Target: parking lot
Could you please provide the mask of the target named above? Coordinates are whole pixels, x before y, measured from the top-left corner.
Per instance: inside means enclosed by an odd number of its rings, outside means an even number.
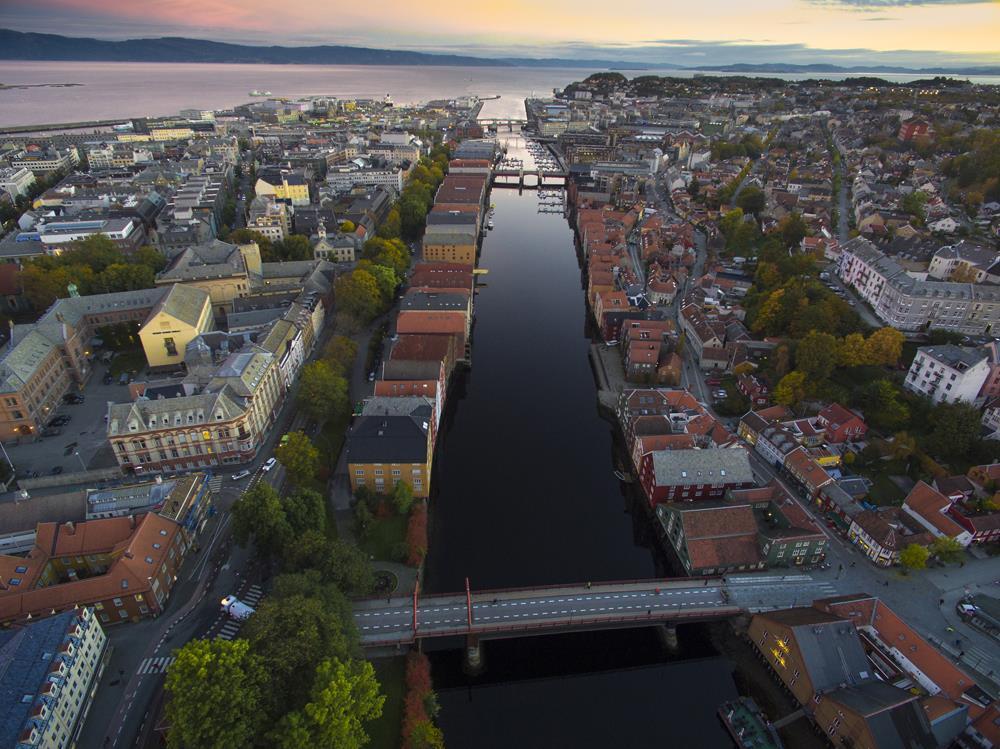
[[[128,387],[118,384],[117,377],[108,386],[103,383],[108,368],[105,364],[94,362],[94,372],[82,393],[84,401],[78,404],[62,403],[51,415],[48,423],[60,416],[69,417],[69,422],[57,428],[60,434],[24,438],[18,443],[6,443],[5,448],[18,477],[26,477],[34,471],[43,476],[58,472],[73,473],[88,469],[113,467],[116,463],[106,439],[105,417],[109,401],[124,402],[129,400]]]

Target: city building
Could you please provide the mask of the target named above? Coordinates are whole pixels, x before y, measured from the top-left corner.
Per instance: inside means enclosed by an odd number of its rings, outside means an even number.
[[[148,318],[140,328],[138,333],[149,367],[163,367],[178,366],[183,363],[185,349],[190,342],[213,327],[213,317],[210,293],[201,288],[180,284],[172,284],[162,299],[153,309]]]
[[[376,408],[380,406],[391,413],[364,415],[356,419],[348,434],[344,449],[353,493],[362,486],[366,486],[378,493],[389,493],[398,481],[406,481],[412,486],[414,496],[424,498],[429,495],[433,450],[431,430],[434,408],[425,398],[405,397],[401,398],[378,398]]]
[[[0,169],[0,190],[4,190],[14,198],[27,195],[30,188],[36,181],[33,173],[25,167],[16,168],[6,167]]]
[[[719,575],[737,571],[752,571],[764,567],[757,541],[757,527],[752,508],[746,503],[717,502],[681,503],[668,502],[656,505],[656,515],[664,535],[689,575]]]
[[[95,235],[103,235],[125,253],[130,253],[146,242],[147,236],[145,229],[138,220],[131,218],[98,218],[100,219],[51,221],[39,225],[36,229],[40,241],[48,254],[57,254],[69,248],[76,242],[84,240]]]
[[[73,523],[42,523],[37,526],[35,544],[26,556],[0,556],[0,569],[5,585],[0,591],[0,622],[20,622],[76,607],[93,606],[97,617],[104,626],[161,614],[189,545],[178,523],[154,512]]]
[[[828,543],[827,537],[820,527],[784,490],[776,481],[765,486],[746,489],[730,490],[727,494],[727,500],[734,503],[744,503],[752,507],[757,529],[757,541],[764,564],[768,567],[811,565],[819,563],[825,556]]]
[[[911,516],[935,538],[947,538],[953,540],[966,548],[972,541],[972,534],[949,515],[953,503],[950,499],[923,481],[919,481],[909,492],[902,505],[902,510]]]
[[[174,257],[169,266],[156,276],[156,286],[167,286],[178,283],[203,290],[209,294],[212,309],[221,313],[232,312],[234,299],[250,297],[262,274],[262,266],[259,248],[255,242],[236,246],[216,239],[207,244],[189,246]]]
[[[830,443],[837,444],[863,439],[869,428],[861,417],[837,403],[832,403],[822,409],[817,416],[818,423],[823,427],[825,440]]]
[[[639,481],[651,505],[667,502],[682,502],[706,499],[721,499],[728,489],[747,488],[754,485],[754,478],[746,451],[740,448],[715,448],[711,449],[688,449],[652,451],[643,455],[639,471]]]
[[[309,183],[302,174],[285,170],[263,170],[258,173],[254,189],[255,195],[270,197],[277,201],[283,202],[295,206],[306,206],[310,204],[310,196]]]
[[[0,673],[3,677],[0,698],[0,745],[17,749],[75,747],[106,665],[107,639],[91,608],[85,607],[56,614],[0,630]]]
[[[988,357],[985,351],[947,344],[918,348],[903,385],[910,391],[929,397],[934,403],[949,402],[975,402],[990,372]]]

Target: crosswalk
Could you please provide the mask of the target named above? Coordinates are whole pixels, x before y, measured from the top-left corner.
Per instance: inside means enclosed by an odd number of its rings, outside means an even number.
[[[162,656],[158,657],[145,658],[140,664],[136,672],[140,675],[158,673],[164,673],[175,660],[175,656]]]
[[[208,488],[211,492],[216,493],[220,491],[223,479],[222,475],[214,475],[208,479],[207,484]]]

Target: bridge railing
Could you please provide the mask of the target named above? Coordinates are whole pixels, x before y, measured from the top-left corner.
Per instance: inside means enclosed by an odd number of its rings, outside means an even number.
[[[743,613],[743,608],[734,606],[675,611],[661,609],[650,614],[637,613],[610,617],[597,617],[591,616],[578,618],[571,616],[555,619],[528,622],[494,623],[473,623],[471,628],[467,625],[428,629],[418,628],[415,634],[411,628],[396,630],[401,634],[405,632],[406,636],[377,640],[367,640],[362,637],[362,644],[366,646],[389,645],[402,642],[411,643],[416,639],[424,637],[440,637],[499,633],[508,632],[529,632],[567,627],[585,627],[597,624],[608,625],[627,623],[670,621],[676,622],[691,621],[729,617]]]
[[[723,578],[705,577],[689,578],[640,579],[592,582],[590,590],[608,587],[638,585],[647,585],[651,587],[708,587],[712,585],[721,584]],[[482,595],[539,592],[581,588],[587,590],[587,582],[578,582],[574,583],[561,583],[549,585],[477,590],[473,588],[471,592],[475,595]],[[421,600],[434,597],[443,597],[466,596],[465,590],[456,593],[432,594],[421,596]],[[687,583],[687,585],[678,585],[682,583]]]

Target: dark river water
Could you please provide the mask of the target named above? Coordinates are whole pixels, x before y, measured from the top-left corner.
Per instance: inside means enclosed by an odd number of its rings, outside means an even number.
[[[434,466],[430,548],[424,588],[431,592],[462,591],[467,576],[473,589],[639,578],[670,574],[654,542],[647,517],[634,506],[613,474],[618,457],[612,425],[598,414],[595,383],[588,360],[589,333],[581,267],[569,225],[562,215],[539,213],[537,193],[494,188],[495,228],[486,238],[479,266],[489,270],[475,304],[472,368],[453,384]],[[485,672],[473,678],[463,674],[461,643],[426,642],[442,707],[440,721],[449,747],[725,747],[730,742],[714,712],[720,702],[737,695],[728,662],[717,657],[700,626],[681,627],[678,653],[667,651],[656,628],[484,642]]]

